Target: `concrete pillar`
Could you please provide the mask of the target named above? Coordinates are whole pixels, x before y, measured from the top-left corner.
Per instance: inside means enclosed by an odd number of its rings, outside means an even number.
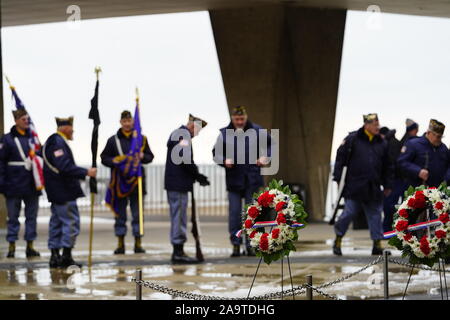
[[[265,7],[216,10],[209,11],[228,104],[230,108],[236,105],[246,105],[251,120],[267,128],[280,128],[280,169],[276,177],[285,181],[303,183],[307,188],[307,207],[311,220],[322,220],[325,213],[325,203],[340,70],[341,57],[346,17],[346,10],[315,9],[295,7],[288,5],[273,5]]]
[[[0,85],[0,135],[3,135],[4,131],[4,115],[3,94],[3,81],[2,58],[2,53],[1,38],[1,11],[0,13],[0,74],[1,78]],[[5,199],[3,195],[0,195],[0,234],[3,232],[6,227],[6,219],[7,215],[6,210],[6,206]]]

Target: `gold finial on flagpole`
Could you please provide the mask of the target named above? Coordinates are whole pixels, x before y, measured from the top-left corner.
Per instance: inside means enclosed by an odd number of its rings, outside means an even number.
[[[136,93],[136,100],[138,103],[139,99],[139,90],[137,86],[136,87],[135,91]]]
[[[94,71],[95,71],[97,79],[98,81],[99,77],[99,73],[103,71],[102,70],[100,66],[96,66]]]
[[[4,74],[6,80],[10,88],[13,89],[14,88],[11,83],[10,80],[6,74]]]

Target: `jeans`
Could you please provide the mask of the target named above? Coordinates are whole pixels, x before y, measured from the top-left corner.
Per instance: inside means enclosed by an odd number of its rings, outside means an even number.
[[[129,197],[117,199],[118,203],[118,216],[116,216],[115,221],[114,228],[116,236],[125,236],[127,232],[127,224],[126,226],[127,218],[127,207],[129,202],[131,211],[132,219],[131,223],[133,236],[136,237],[140,237],[139,220],[139,201],[137,192],[133,192]]]
[[[49,224],[49,232],[48,249],[73,248],[75,244],[76,238],[79,234],[80,230],[80,220],[79,213],[76,201],[70,201],[62,204],[51,203],[51,216]]]
[[[37,235],[36,229],[37,225],[37,217],[39,206],[39,196],[35,196],[15,197],[6,197],[6,204],[8,213],[7,226],[7,236],[6,238],[8,242],[14,242],[18,240],[18,235],[20,228],[20,224],[19,219],[21,208],[22,200],[25,205],[24,211],[26,220],[25,221],[25,230],[24,239],[27,241],[33,241],[36,239]]]
[[[187,240],[186,232],[187,226],[187,216],[188,196],[188,192],[167,191],[168,200],[170,209],[171,226],[170,233],[170,240],[172,245],[184,244]]]
[[[350,224],[361,209],[364,211],[369,226],[370,234],[372,240],[379,240],[383,239],[382,218],[383,201],[381,200],[358,201],[350,199],[345,199],[345,206],[344,210],[342,214],[338,219],[334,226],[336,235],[339,236],[344,236]]]

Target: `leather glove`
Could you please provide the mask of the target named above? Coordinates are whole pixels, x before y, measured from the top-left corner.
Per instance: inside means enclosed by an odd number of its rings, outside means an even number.
[[[196,179],[200,184],[202,186],[206,186],[210,185],[210,182],[209,182],[207,177],[206,176],[202,174],[198,174]]]

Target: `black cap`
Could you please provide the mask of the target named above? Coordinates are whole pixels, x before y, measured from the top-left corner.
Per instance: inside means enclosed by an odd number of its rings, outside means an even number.
[[[247,115],[246,108],[243,106],[235,106],[232,110],[231,114],[234,115],[239,115],[239,116],[243,115]]]
[[[445,125],[437,120],[433,119],[431,119],[429,124],[429,128],[428,130],[440,135],[443,135],[445,130]]]
[[[72,115],[71,117],[65,118],[61,118],[55,117],[56,122],[58,127],[69,125],[69,126],[73,126],[74,117]]]
[[[206,126],[207,124],[207,122],[200,118],[196,117],[191,114],[189,114],[189,121],[192,122],[201,122],[202,126],[202,128]]]
[[[131,112],[127,110],[124,110],[121,114],[121,120],[123,119],[127,119],[132,118]]]
[[[365,123],[372,123],[374,121],[378,121],[378,115],[375,113],[370,113],[366,115],[363,115],[364,124]]]

